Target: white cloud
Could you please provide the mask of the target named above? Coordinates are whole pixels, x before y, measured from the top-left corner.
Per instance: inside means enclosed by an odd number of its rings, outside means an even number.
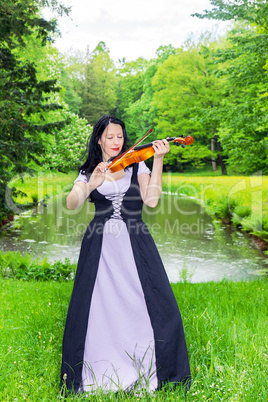
[[[58,23],[63,37],[56,40],[56,45],[60,51],[65,52],[71,47],[85,50],[88,45],[91,51],[100,41],[104,41],[110,50],[111,57],[115,60],[124,57],[128,60],[133,60],[141,56],[149,59],[155,56],[155,52],[159,46],[171,44],[176,47],[180,47],[191,32],[200,33],[215,26],[215,22],[191,17],[193,13],[202,11],[207,8],[211,8],[209,0],[136,0],[130,3],[124,0],[101,0],[97,2],[89,0],[65,0],[64,4],[72,7],[71,18],[62,18]]]

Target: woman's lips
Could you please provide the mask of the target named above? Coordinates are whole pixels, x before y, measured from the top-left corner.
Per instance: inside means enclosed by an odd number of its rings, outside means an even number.
[[[112,148],[113,151],[119,151],[119,147],[115,148]]]

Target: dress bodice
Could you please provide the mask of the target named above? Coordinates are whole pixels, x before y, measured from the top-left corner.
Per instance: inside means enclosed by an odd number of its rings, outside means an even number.
[[[144,162],[142,162],[126,169],[124,177],[118,180],[112,181],[104,181],[103,184],[91,192],[90,197],[91,201],[95,203],[95,217],[102,217],[110,219],[112,218],[127,220],[131,219],[140,220],[143,204],[140,194],[138,179],[138,175],[143,173],[150,174],[150,171],[147,167]],[[88,181],[87,176],[80,174],[76,180],[87,182]]]
[[[110,181],[105,182],[97,189],[91,192],[91,199],[95,205],[95,216],[102,216],[109,219],[113,218],[127,220],[132,219],[136,219],[140,220],[143,204],[140,194],[140,191],[137,178],[137,172],[138,166],[136,163],[134,167],[127,170],[125,176],[119,180],[110,182]]]

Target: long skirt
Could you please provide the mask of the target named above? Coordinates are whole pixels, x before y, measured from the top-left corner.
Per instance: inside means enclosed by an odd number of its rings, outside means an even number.
[[[138,222],[134,230],[130,230],[122,219],[109,219],[104,225],[101,235],[92,221],[83,240],[74,287],[66,323],[63,346],[62,377],[66,374],[67,380],[67,388],[77,391],[93,392],[97,389],[108,391],[129,390],[143,388],[152,391],[168,382],[177,383],[190,383],[190,370],[184,332],[180,312],[155,244],[146,226],[142,221]]]

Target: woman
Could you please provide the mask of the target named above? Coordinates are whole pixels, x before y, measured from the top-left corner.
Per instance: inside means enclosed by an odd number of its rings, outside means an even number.
[[[108,160],[127,150],[127,136],[124,123],[113,116],[104,116],[95,125],[90,141],[88,159],[82,167],[71,191],[67,198],[67,207],[71,209],[79,207],[89,196],[95,205],[95,216],[89,225],[83,239],[73,291],[68,312],[63,342],[63,353],[61,379],[68,389],[77,392],[90,392],[100,388],[108,391],[129,390],[144,387],[152,391],[169,382],[175,383],[184,382],[189,386],[190,376],[188,357],[183,328],[179,310],[161,260],[153,240],[141,218],[143,202],[151,208],[157,205],[162,189],[163,156],[170,150],[167,140],[155,141],[153,146],[155,151],[152,172],[146,167],[144,162],[134,164],[126,169],[111,174],[108,168]]]

